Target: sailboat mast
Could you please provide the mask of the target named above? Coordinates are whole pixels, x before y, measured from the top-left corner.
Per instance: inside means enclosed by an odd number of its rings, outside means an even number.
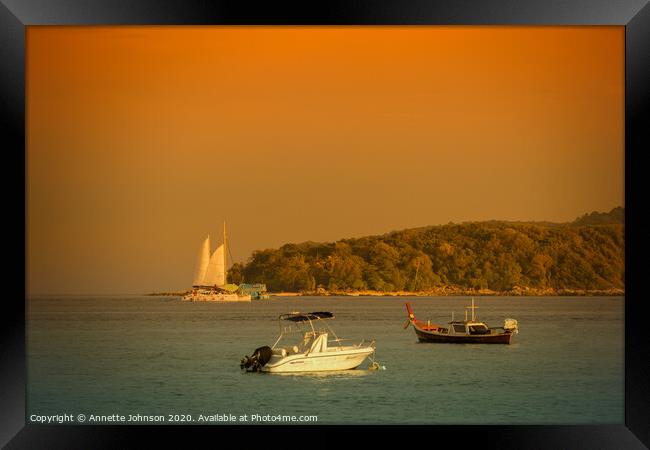
[[[227,242],[226,227],[226,223],[225,220],[223,225],[224,245],[224,284],[228,284],[227,281]]]

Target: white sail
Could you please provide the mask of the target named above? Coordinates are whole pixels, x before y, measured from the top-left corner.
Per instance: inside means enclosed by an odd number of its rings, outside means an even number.
[[[220,287],[225,285],[225,258],[224,245],[220,245],[215,251],[210,258],[206,273],[202,285],[207,286],[216,286]]]
[[[210,241],[209,234],[203,243],[198,255],[195,275],[193,285],[198,286],[203,285],[203,281],[206,275],[209,263],[210,257]]]

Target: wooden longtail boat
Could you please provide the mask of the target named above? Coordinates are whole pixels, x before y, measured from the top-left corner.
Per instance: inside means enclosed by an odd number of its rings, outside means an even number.
[[[513,335],[518,333],[518,325],[516,320],[512,319],[505,319],[503,327],[490,327],[483,322],[478,321],[475,312],[474,300],[472,298],[472,303],[471,307],[465,307],[472,310],[471,317],[468,321],[466,310],[466,316],[464,321],[452,321],[446,326],[431,323],[430,321],[424,322],[416,320],[412,309],[408,301],[406,304],[408,319],[404,326],[405,330],[411,323],[420,342],[445,343],[473,343],[496,344],[510,344]]]

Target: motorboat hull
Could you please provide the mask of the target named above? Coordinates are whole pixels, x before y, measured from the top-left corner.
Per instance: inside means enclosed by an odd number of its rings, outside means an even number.
[[[512,333],[493,333],[477,335],[460,335],[446,334],[422,330],[422,329],[414,325],[415,332],[420,342],[437,343],[456,343],[507,344],[511,344]]]
[[[280,373],[315,372],[348,370],[355,369],[361,365],[365,360],[369,356],[376,350],[372,347],[363,347],[346,350],[334,350],[309,354],[296,354],[283,357],[274,357],[266,365],[261,368],[261,372]]]

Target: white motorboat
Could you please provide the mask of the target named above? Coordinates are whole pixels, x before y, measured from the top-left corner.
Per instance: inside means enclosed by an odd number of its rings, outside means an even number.
[[[355,345],[342,345],[343,340],[338,337],[326,322],[326,319],[333,319],[334,315],[329,312],[319,312],[301,313],[296,312],[279,316],[280,328],[280,335],[272,347],[265,346],[256,349],[251,356],[245,356],[240,363],[241,369],[251,372],[262,372],[281,373],[304,372],[337,371],[355,369],[361,365],[370,355],[374,355],[375,349],[375,341],[363,341]],[[285,338],[292,335],[298,337],[299,341],[288,345],[279,345]]]

